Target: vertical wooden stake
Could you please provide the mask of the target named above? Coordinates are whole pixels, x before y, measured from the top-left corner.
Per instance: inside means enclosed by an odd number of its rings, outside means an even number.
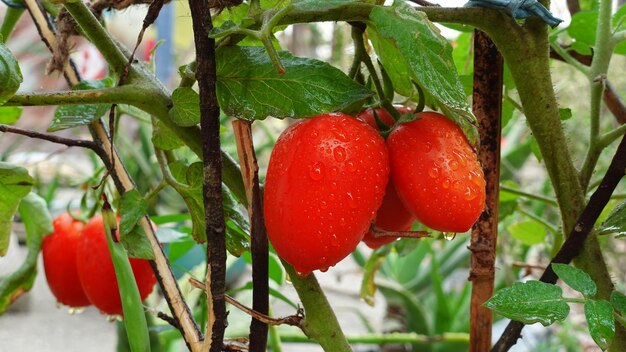
[[[470,273],[469,280],[473,283],[470,311],[470,351],[475,352],[489,351],[491,347],[492,325],[493,316],[490,310],[481,305],[492,296],[494,288],[494,275],[495,253],[497,237],[499,190],[502,95],[503,65],[502,57],[489,37],[483,32],[476,30],[474,37],[474,74],[473,97],[473,111],[478,120],[479,126],[480,143],[478,153],[485,177],[487,197],[484,211],[472,229],[471,243],[469,248],[472,252]]]
[[[233,123],[238,154],[242,170],[248,204],[248,209],[251,226],[251,241],[253,289],[253,309],[257,312],[268,315],[269,311],[268,255],[268,241],[264,221],[262,200],[258,176],[258,166],[253,144],[251,129],[251,122],[236,119]],[[262,352],[266,351],[268,328],[267,324],[253,318],[250,326],[249,347],[249,352]]]

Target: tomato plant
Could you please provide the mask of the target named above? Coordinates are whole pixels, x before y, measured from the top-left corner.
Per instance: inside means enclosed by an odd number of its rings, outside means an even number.
[[[90,305],[90,302],[80,282],[77,266],[77,258],[78,249],[83,240],[83,233],[84,223],[79,220],[75,219],[68,213],[63,213],[55,218],[53,222],[54,232],[44,238],[42,246],[42,254],[46,278],[50,289],[59,303],[72,307],[81,307]]]
[[[304,276],[316,269],[325,271],[353,251],[369,227],[382,201],[388,177],[388,158],[383,139],[366,123],[344,114],[324,114],[296,123],[285,130],[276,143],[271,156],[266,178],[264,198],[265,218],[269,239],[279,255]]]
[[[106,235],[102,216],[96,215],[83,228],[83,238],[77,249],[76,264],[81,284],[90,302],[102,312],[111,315],[122,315],[122,305],[112,260],[106,241]],[[156,279],[148,260],[130,258],[130,262],[142,301],[151,293],[156,283]]]
[[[460,128],[444,116],[434,112],[417,113],[417,120],[402,124],[392,131],[387,140],[390,157],[391,177],[403,202],[422,223],[430,228],[444,232],[464,232],[470,229],[484,209],[485,197],[485,182],[482,170],[475,153]]]

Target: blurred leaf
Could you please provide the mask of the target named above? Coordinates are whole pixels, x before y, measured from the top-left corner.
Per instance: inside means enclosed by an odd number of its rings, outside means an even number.
[[[120,241],[128,253],[131,258],[136,258],[154,260],[154,254],[149,240],[144,230],[138,223],[147,213],[148,205],[145,200],[135,188],[123,194],[121,198],[120,205],[121,220],[120,221]]]
[[[425,312],[425,309],[420,299],[404,287],[391,280],[377,278],[376,283],[377,287],[385,296],[390,304],[392,303],[399,304],[406,310],[406,316],[411,317],[407,322],[410,331],[420,334],[431,335],[432,331],[428,323],[427,316]]]
[[[264,119],[269,116],[280,118],[290,117],[297,118],[309,117],[323,113],[339,111],[354,102],[364,100],[373,94],[353,81],[338,69],[324,62],[312,59],[295,57],[290,52],[280,51],[278,54],[286,70],[285,74],[279,75],[264,48],[256,47],[227,46],[218,49],[216,54],[217,66],[217,92],[220,106],[228,116],[246,119]]]
[[[570,119],[572,116],[572,112],[570,108],[560,108],[559,110],[560,120],[563,121]]]
[[[366,262],[363,269],[363,275],[361,283],[360,294],[360,298],[364,300],[368,305],[373,306],[374,304],[374,297],[376,290],[376,286],[374,280],[377,272],[381,266],[387,254],[378,250],[374,250]]]
[[[501,117],[502,119],[501,124],[502,128],[505,128],[511,120],[513,116],[514,110],[515,112],[515,107],[508,99],[504,99],[502,102],[502,112]]]
[[[172,228],[168,227],[158,227],[156,230],[156,235],[160,243],[168,243],[179,242],[187,239],[188,235],[182,232]]]
[[[473,40],[472,42],[473,35],[473,31],[459,34],[459,36],[451,43],[454,49],[452,52],[452,56],[456,66],[456,68],[459,73],[473,77],[473,57],[472,52]]]
[[[28,291],[33,287],[37,274],[37,261],[43,240],[44,236],[53,232],[52,218],[48,211],[45,200],[36,194],[31,192],[23,198],[19,205],[19,213],[25,226],[26,234],[26,243],[28,250],[27,257],[17,270],[1,280],[0,281],[0,316],[4,313],[11,303],[22,294]]]
[[[270,296],[274,297],[286,303],[295,309],[298,309],[298,305],[292,301],[287,297],[277,290],[271,287],[269,287],[269,292]],[[233,294],[240,291],[247,290],[252,290],[253,288],[252,282],[248,282],[243,286],[236,289],[230,290],[229,289],[229,294]]]
[[[179,223],[187,221],[191,219],[190,214],[184,213],[186,214],[173,214],[159,215],[151,216],[151,221],[153,221],[156,225],[160,225],[170,223]]]
[[[597,288],[595,283],[587,273],[579,269],[569,265],[555,263],[552,264],[552,268],[559,278],[565,283],[573,289],[582,293],[586,297],[591,297],[595,295],[597,291]]]
[[[173,90],[172,97],[173,106],[169,112],[169,116],[175,124],[185,127],[194,126],[200,123],[200,110],[199,105],[200,101],[198,93],[191,88],[187,87],[180,87]]]
[[[22,108],[20,107],[8,106],[4,107],[0,107],[0,124],[13,124],[18,121],[22,113]]]
[[[477,121],[472,113],[464,90],[458,76],[452,54],[452,48],[449,43],[440,33],[439,29],[428,20],[425,14],[404,3],[397,2],[393,7],[375,7],[371,12],[367,32],[378,55],[394,84],[396,91],[405,96],[412,96],[414,81],[424,89],[426,94],[431,96],[437,101],[440,108],[451,118],[464,129],[470,141],[475,141],[477,137],[475,128],[469,123]]]
[[[593,48],[595,46],[596,36],[596,29],[598,22],[598,9],[586,11],[581,11],[575,14],[572,18],[569,27],[567,28],[567,32],[575,41],[586,45]],[[626,14],[626,10],[623,6],[613,15],[612,22],[612,28],[614,28],[622,19]],[[622,42],[615,46],[614,52],[618,54],[626,54],[626,42]],[[580,50],[580,44],[577,48]]]
[[[512,224],[507,227],[508,232],[515,238],[523,243],[527,245],[534,245],[538,244],[543,243],[545,237],[547,233],[546,228],[541,224],[533,220],[526,220]]]
[[[505,317],[522,322],[526,324],[533,324],[538,322],[545,326],[551,325],[556,321],[561,321],[565,319],[569,313],[569,307],[562,295],[562,289],[557,286],[537,281],[530,281],[523,283],[517,282],[511,287],[500,290],[494,294],[494,296],[484,303],[484,306]]]
[[[270,253],[268,259],[269,259],[268,264],[268,270],[269,278],[271,279],[279,285],[283,285],[285,282],[286,275],[285,271],[278,258],[274,253]]]
[[[0,42],[0,105],[2,105],[16,93],[22,83],[23,79],[19,65],[17,60],[6,45]]]
[[[626,201],[624,201],[617,205],[610,213],[606,219],[602,224],[599,229],[599,235],[616,234],[618,238],[626,236]]]
[[[586,300],[584,306],[584,310],[590,333],[595,342],[602,350],[606,350],[610,344],[615,334],[615,320],[613,316],[613,309],[610,303],[604,300],[594,301],[596,300]]]
[[[0,256],[4,256],[8,249],[13,217],[18,208],[20,200],[28,194],[35,182],[26,169],[16,165],[0,162]]]
[[[622,293],[617,291],[613,291],[610,297],[611,303],[615,309],[616,310],[621,314],[625,314],[626,312],[626,295],[622,294]]]
[[[533,135],[530,139],[530,148],[533,154],[536,158],[538,162],[542,162],[543,158],[537,141],[535,137]]]
[[[178,138],[174,132],[159,120],[156,120],[153,124],[153,130],[152,141],[155,147],[167,151],[176,149],[181,147],[184,145],[183,141]]]
[[[434,291],[436,300],[435,319],[435,333],[439,334],[449,331],[452,320],[452,315],[448,304],[449,298],[444,291],[443,284],[443,279],[440,272],[439,263],[433,250],[431,254],[432,261],[430,267],[431,271],[430,275],[432,282],[432,288]]]
[[[89,124],[102,116],[111,108],[111,104],[80,104],[78,105],[61,105],[57,107],[52,122],[48,129],[49,132],[52,132]],[[114,81],[110,76],[102,80],[84,80],[72,87],[72,90],[85,90],[105,88],[114,86]]]

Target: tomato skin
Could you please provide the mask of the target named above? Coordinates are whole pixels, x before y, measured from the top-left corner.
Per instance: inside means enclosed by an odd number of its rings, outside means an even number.
[[[102,216],[98,214],[86,224],[83,231],[83,240],[78,248],[77,258],[77,267],[82,286],[91,303],[103,313],[111,315],[122,315],[122,305],[112,259],[106,241],[106,237]],[[129,258],[142,301],[151,293],[156,282],[156,278],[148,260]]]
[[[483,211],[486,197],[484,175],[475,153],[459,127],[440,113],[426,112],[416,114],[420,119],[399,125],[388,137],[387,144],[390,156],[391,177],[403,202],[423,224],[435,230],[446,232],[463,232],[468,231]]]
[[[324,271],[334,265],[353,251],[369,227],[382,200],[387,182],[389,169],[387,152],[383,140],[376,131],[363,122],[345,114],[336,113],[320,115],[294,124],[281,134],[272,152],[266,177],[264,198],[265,221],[269,239],[279,255],[293,266],[302,277],[317,269]]]
[[[407,209],[397,193],[396,189],[392,182],[389,182],[386,189],[386,192],[381,205],[377,212],[374,225],[378,228],[388,231],[409,231],[415,219],[414,215]],[[362,240],[369,248],[375,249],[381,246],[395,241],[397,237],[374,237],[370,229],[365,235]]]
[[[90,302],[83,289],[80,282],[76,264],[76,258],[78,245],[82,242],[82,232],[84,225],[82,222],[73,218],[67,213],[63,213],[53,220],[53,224],[54,232],[43,239],[42,248],[42,253],[44,269],[48,285],[59,303],[72,307],[80,307],[89,306]]]

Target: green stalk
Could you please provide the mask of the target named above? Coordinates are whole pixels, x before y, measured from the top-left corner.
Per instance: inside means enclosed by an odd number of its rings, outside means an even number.
[[[374,344],[382,345],[383,344],[423,344],[446,343],[464,343],[469,344],[469,334],[463,333],[450,332],[435,336],[430,336],[413,333],[400,333],[378,334],[359,335],[347,336],[346,338],[349,343]],[[281,337],[284,342],[288,342],[305,343],[312,341],[305,336],[300,334],[288,333],[281,333]]]
[[[114,267],[123,309],[125,326],[131,351],[135,352],[144,351],[150,351],[150,339],[142,302],[136,281],[125,249],[121,243],[114,243],[113,238],[114,234],[110,223],[115,224],[117,220],[111,209],[103,210],[103,215],[106,239],[108,248],[110,252]]]
[[[6,43],[14,28],[17,22],[20,18],[23,13],[24,13],[24,9],[20,9],[11,7],[7,7],[4,19],[1,27],[0,28],[0,43]]]
[[[521,196],[528,199],[540,201],[549,205],[558,206],[558,204],[556,200],[550,197],[542,196],[543,195],[538,195],[523,191],[519,189],[511,187],[501,184],[500,187],[501,192],[513,194]]]
[[[282,259],[282,263],[294,287],[298,293],[305,310],[305,317],[302,321],[300,326],[305,335],[311,339],[316,340],[326,352],[351,352],[352,350],[346,339],[334,313],[316,278],[313,273],[303,278],[300,278],[293,267]]]

